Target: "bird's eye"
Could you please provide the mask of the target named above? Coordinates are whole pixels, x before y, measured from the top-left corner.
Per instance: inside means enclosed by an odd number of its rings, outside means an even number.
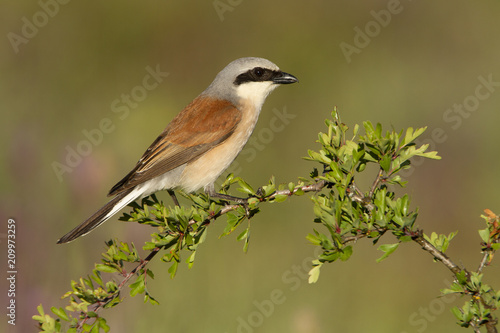
[[[264,69],[259,67],[255,68],[254,68],[253,72],[255,76],[259,78],[260,77],[264,74]]]

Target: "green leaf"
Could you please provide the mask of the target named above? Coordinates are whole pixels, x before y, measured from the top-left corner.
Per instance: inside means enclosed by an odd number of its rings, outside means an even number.
[[[274,196],[274,198],[273,202],[277,202],[277,203],[286,201],[288,197],[288,195],[280,194],[278,194]]]
[[[55,307],[51,307],[51,311],[60,318],[66,321],[69,321],[70,319],[66,312],[65,311],[62,307],[58,308]]]
[[[381,123],[377,123],[375,133],[376,138],[380,139],[382,136],[382,127]]]
[[[478,232],[480,236],[484,243],[488,243],[490,239],[490,232],[488,228],[480,230]]]
[[[187,258],[186,263],[188,264],[188,268],[192,268],[192,267],[194,263],[196,252],[197,251],[193,251],[191,255]]]
[[[132,297],[140,293],[143,293],[145,289],[145,286],[144,275],[141,275],[137,278],[136,282],[132,283],[129,287],[131,288],[130,293],[130,294]]]
[[[317,246],[321,245],[321,239],[314,235],[310,234],[309,233],[306,237],[306,239],[310,241],[313,245],[317,245]],[[317,231],[314,232],[317,233]]]
[[[315,283],[318,281],[320,273],[320,268],[321,270],[322,263],[317,260],[315,260],[313,261],[314,267],[309,271],[308,275],[309,273],[308,283],[310,284]]]
[[[99,325],[93,325],[91,331],[90,329],[90,333],[99,333]]]
[[[429,152],[417,154],[420,156],[423,157],[430,159],[440,160],[441,158],[441,156],[437,155],[439,153],[436,151],[433,151]]]
[[[353,139],[355,138],[359,131],[359,125],[357,124],[355,124],[353,130]]]
[[[95,267],[98,271],[109,273],[113,273],[118,272],[118,269],[114,267],[104,264],[96,264]]]
[[[209,201],[208,198],[202,195],[194,195],[194,194],[189,197],[193,202],[201,207],[206,208]]]
[[[455,236],[458,232],[453,232],[451,233],[447,236],[442,234],[438,235],[437,233],[433,232],[432,232],[430,237],[424,234],[424,238],[427,240],[440,251],[445,252],[449,246],[450,242]]]
[[[221,236],[219,237],[225,236],[229,234],[235,230],[236,228],[241,222],[245,217],[245,215],[237,215],[231,212],[226,214],[227,219],[227,223],[225,228]]]
[[[451,311],[453,314],[459,321],[463,321],[464,316],[463,315],[463,314],[459,308],[455,306],[451,308]]]
[[[391,178],[386,180],[386,183],[389,184],[393,185],[396,184],[402,187],[406,187],[404,186],[409,182],[401,180],[403,179],[400,177],[402,176],[396,175]],[[394,169],[394,166],[393,167]]]
[[[43,309],[43,305],[41,304],[37,306],[37,310],[42,317],[45,316],[44,310]]]
[[[463,285],[467,284],[467,275],[464,269],[458,273],[456,275],[458,282],[462,285]]]
[[[298,189],[294,190],[293,194],[297,196],[301,196],[305,194],[305,192],[300,188],[296,188]]]
[[[250,226],[243,231],[243,232],[238,235],[237,240],[239,241],[244,240],[244,244],[243,251],[246,253],[248,249],[250,236]]]
[[[96,269],[94,269],[93,272],[94,273],[90,276],[97,284],[102,286],[104,284],[102,279],[101,276],[100,272]]]
[[[337,182],[341,182],[343,178],[343,174],[337,163],[338,162],[332,161],[330,164],[331,169],[330,173]]]
[[[385,155],[384,154],[379,163],[383,170],[388,174],[391,166],[391,160],[392,160],[390,155],[388,154]]]
[[[353,252],[353,250],[352,246],[345,246],[340,253],[340,260],[345,261],[349,259]]]
[[[378,262],[380,262],[385,259],[396,250],[399,245],[399,243],[394,243],[396,244],[384,244],[378,247],[378,250],[380,250],[384,252],[384,255],[383,255],[375,261]]]
[[[241,179],[238,180],[238,185],[241,187],[237,189],[241,192],[244,193],[251,195],[255,195],[255,192],[251,186],[243,180]]]
[[[413,128],[411,127],[409,127],[406,132],[405,136],[402,142],[401,143],[402,146],[406,145],[410,143],[414,140],[413,133]]]
[[[375,131],[373,126],[371,122],[369,121],[362,122],[365,129],[367,136],[371,137]]]
[[[237,241],[240,241],[246,238],[249,232],[249,228],[246,229],[241,233],[237,236]]]
[[[411,236],[405,235],[403,236],[398,237],[398,240],[401,242],[409,242],[413,240]]]
[[[327,134],[323,133],[319,133],[318,135],[318,139],[321,144],[325,145],[329,145],[330,141],[330,138]]]
[[[155,305],[159,305],[159,302],[154,298],[147,292],[146,291],[144,298],[144,302],[145,304],[148,300],[150,303],[150,304]]]
[[[170,267],[169,266],[168,273],[169,273],[171,278],[173,279],[175,276],[177,271],[178,265],[178,263],[175,259]]]
[[[154,279],[154,274],[150,269],[146,269],[146,273],[150,278]]]
[[[273,193],[275,192],[276,188],[275,184],[270,184],[260,187],[262,188],[263,196],[265,197],[269,196]]]

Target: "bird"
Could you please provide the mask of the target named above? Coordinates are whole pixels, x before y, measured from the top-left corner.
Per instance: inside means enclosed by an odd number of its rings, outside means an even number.
[[[267,59],[256,57],[246,57],[234,60],[218,73],[210,85],[178,114],[171,121],[163,131],[146,150],[133,169],[122,179],[112,187],[108,194],[112,199],[86,220],[58,240],[57,244],[68,243],[88,233],[105,222],[131,202],[159,191],[166,190],[172,195],[174,189],[181,189],[189,194],[202,188],[209,196],[244,203],[243,199],[216,192],[214,188],[214,182],[229,166],[243,148],[254,130],[263,104],[268,95],[279,85],[299,82],[294,75],[281,71],[277,65]]]

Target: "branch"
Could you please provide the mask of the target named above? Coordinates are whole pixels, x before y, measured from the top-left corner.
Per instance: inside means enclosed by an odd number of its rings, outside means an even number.
[[[455,274],[461,273],[462,269],[451,260],[447,255],[440,251],[433,245],[423,237],[423,231],[418,228],[413,236],[412,234],[412,240],[421,245],[424,250],[428,252],[437,260],[443,263],[449,270]],[[470,272],[466,271],[466,275],[468,276]]]
[[[112,300],[119,296],[123,289],[128,283],[130,279],[140,271],[145,268],[148,263],[159,253],[162,247],[156,247],[149,253],[147,257],[138,264],[133,270],[128,273],[124,273],[124,278],[117,287],[116,291],[112,295],[96,303],[92,311],[92,312],[96,314],[107,304]],[[287,190],[279,190],[268,196],[263,201],[268,201],[274,198],[278,195],[286,195],[291,196],[299,190],[306,192],[317,192],[324,188],[327,182],[323,180],[316,183],[295,188],[293,191]],[[221,216],[240,207],[242,204],[227,204],[220,211],[206,219],[203,223],[207,224]],[[76,329],[80,332],[83,328],[83,327],[91,317],[87,315],[79,324]],[[193,219],[188,222],[190,226],[198,222]]]
[[[368,236],[366,235],[368,234],[357,234],[359,235],[351,236],[344,236],[342,239],[342,243],[344,244],[348,244],[346,243],[352,242],[356,243],[357,241],[357,240],[361,239]]]
[[[422,230],[417,229],[416,234],[412,236],[412,240],[421,245],[423,249],[431,254],[437,260],[443,263],[450,271],[456,275],[463,271],[468,282],[471,282],[471,273],[465,268],[462,269],[457,265],[445,254],[437,249],[428,241],[424,238]],[[499,321],[490,315],[485,318],[484,326],[486,327],[487,333],[498,333],[496,326]],[[479,303],[488,308],[493,309],[484,299],[482,296],[473,291],[472,292],[472,300]],[[480,274],[482,269],[485,265],[490,255],[491,251],[487,251],[483,257],[477,273]],[[472,325],[475,332],[480,332],[479,327]]]
[[[490,262],[493,255],[492,251],[488,250],[485,250],[483,256],[483,257],[480,263],[477,271],[478,273],[482,273],[482,271],[486,265]]]
[[[374,182],[373,183],[369,193],[369,197],[372,198],[374,194],[376,189],[377,189],[380,182],[382,178],[383,174],[383,172],[382,167],[379,171],[377,176]]]
[[[267,197],[265,198],[268,199],[272,199],[276,197],[278,195],[286,195],[290,196],[297,192],[300,188],[303,192],[318,192],[324,188],[327,184],[326,180],[322,180],[313,184],[301,186],[296,188],[292,191],[291,191],[287,189],[275,191],[274,193]]]
[[[485,324],[487,331],[487,333],[496,333],[498,332],[496,326],[498,324],[498,320],[496,319],[494,320],[490,320]]]
[[[218,213],[213,215],[204,221],[203,223],[208,223],[212,220],[214,220],[219,217],[231,211],[236,209],[242,205],[239,204],[233,204],[229,205],[225,205]],[[192,225],[198,222],[193,219],[188,222],[189,225]]]
[[[118,297],[123,288],[125,287],[128,282],[137,272],[145,267],[155,256],[161,248],[157,247],[151,251],[147,257],[143,260],[130,272],[126,274],[122,282],[118,285],[117,290],[114,295],[100,301],[94,306],[93,312],[97,314],[108,302]],[[84,325],[91,317],[87,315],[79,324],[76,328],[79,333],[82,330]]]
[[[371,214],[371,211],[375,208],[375,204],[371,203],[371,198],[373,197],[373,193],[370,192],[370,197],[368,197],[364,196],[357,186],[353,180],[350,186],[347,190],[348,195],[351,200],[360,204],[367,209]],[[379,179],[379,177],[376,178]]]

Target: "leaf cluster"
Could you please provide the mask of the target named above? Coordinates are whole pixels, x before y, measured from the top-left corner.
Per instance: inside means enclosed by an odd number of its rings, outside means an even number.
[[[106,281],[102,278],[102,273],[118,273],[119,276],[130,278],[135,272],[128,276],[125,265],[128,263],[136,263],[140,261],[137,251],[134,245],[121,242],[110,241],[106,243],[107,251],[102,254],[101,263],[96,264],[91,274],[85,278],[81,278],[77,281],[71,281],[71,290],[66,293],[62,298],[68,298],[69,304],[65,308],[59,307],[51,307],[51,312],[57,316],[57,318],[53,318],[44,312],[42,305],[38,306],[38,315],[33,316],[33,319],[39,321],[40,329],[46,332],[59,332],[63,331],[70,332],[108,332],[110,327],[106,324],[106,320],[98,315],[97,311],[102,308],[106,309],[111,308],[117,305],[122,301],[120,285],[114,277]],[[143,279],[146,274],[152,277],[152,273],[148,270],[141,269],[137,271],[138,276],[137,281]],[[137,282],[132,284],[130,293],[133,297],[137,292],[138,287]],[[67,322],[68,330],[62,330],[61,320]],[[149,299],[154,303],[154,299]]]
[[[483,269],[491,263],[495,252],[500,248],[500,218],[490,210],[486,208],[485,215],[480,216],[485,220],[486,228],[479,230],[479,235],[482,241],[482,245],[483,259],[478,267],[477,271],[470,272],[465,269],[456,274],[456,278],[449,288],[442,290],[442,294],[457,294],[461,296],[469,296],[470,299],[461,307],[455,307],[451,309],[458,320],[459,325],[463,327],[471,327],[477,330],[483,325],[491,325],[497,321],[493,312],[500,308],[500,291],[496,291],[489,285],[483,281],[484,276]]]
[[[249,219],[260,211],[258,205],[262,202],[282,202],[292,195],[300,195],[304,194],[299,185],[290,183],[286,186],[289,190],[287,195],[276,191],[286,192],[285,185],[276,185],[273,176],[268,184],[263,186],[256,191],[242,179],[229,174],[221,187],[220,192],[225,194],[234,183],[239,185],[238,190],[249,195],[247,204],[230,205],[226,200],[215,200],[203,193],[195,194],[185,194],[180,192],[185,198],[191,201],[191,205],[168,207],[154,195],[142,199],[140,203],[134,202],[129,205],[132,209],[130,213],[124,213],[120,220],[147,225],[155,228],[150,241],[145,242],[143,250],[150,254],[142,260],[135,245],[113,240],[105,243],[107,250],[102,255],[101,262],[97,264],[90,275],[77,281],[71,281],[71,289],[62,298],[69,298],[69,305],[64,308],[51,307],[51,311],[57,318],[45,313],[41,304],[38,308],[38,314],[32,317],[38,322],[40,330],[46,332],[60,332],[65,331],[62,321],[67,322],[67,332],[107,332],[109,329],[104,318],[98,315],[99,310],[113,307],[122,302],[122,289],[129,282],[130,296],[144,294],[144,301],[156,305],[160,303],[148,292],[147,281],[154,278],[153,271],[144,267],[157,253],[162,252],[161,260],[171,264],[168,270],[171,277],[175,278],[183,249],[189,253],[185,261],[190,269],[194,263],[197,249],[205,240],[210,222],[225,214],[227,224],[221,236],[230,235],[245,219]],[[243,250],[248,251],[250,235],[250,225],[235,238],[244,242]],[[102,274],[108,274],[108,281],[103,280]]]
[[[412,157],[418,156],[433,159],[440,159],[436,152],[427,152],[428,145],[416,146],[415,141],[424,132],[425,128],[414,129],[409,127],[405,132],[387,131],[383,133],[381,124],[374,125],[370,122],[363,122],[364,134],[360,135],[360,127],[355,125],[351,135],[347,126],[341,122],[338,114],[335,109],[332,113],[332,120],[326,119],[327,133],[319,133],[317,142],[322,146],[319,151],[309,150],[309,155],[306,159],[319,163],[323,168],[320,174],[317,168],[310,175],[313,179],[325,181],[329,186],[329,191],[318,195],[312,198],[314,204],[315,222],[326,227],[327,233],[316,230],[306,237],[311,243],[321,247],[323,253],[313,262],[314,266],[310,273],[310,282],[317,282],[321,265],[326,262],[332,262],[338,260],[347,260],[354,250],[349,243],[365,237],[371,239],[375,245],[385,233],[390,232],[398,239],[398,243],[381,245],[378,249],[385,253],[377,260],[382,260],[396,250],[400,242],[411,241],[416,231],[415,222],[419,211],[410,209],[410,199],[406,194],[398,198],[389,188],[393,185],[403,187],[406,183],[398,173],[410,167]],[[371,187],[363,191],[356,184],[357,176],[365,171],[368,164],[376,165],[378,170]]]

